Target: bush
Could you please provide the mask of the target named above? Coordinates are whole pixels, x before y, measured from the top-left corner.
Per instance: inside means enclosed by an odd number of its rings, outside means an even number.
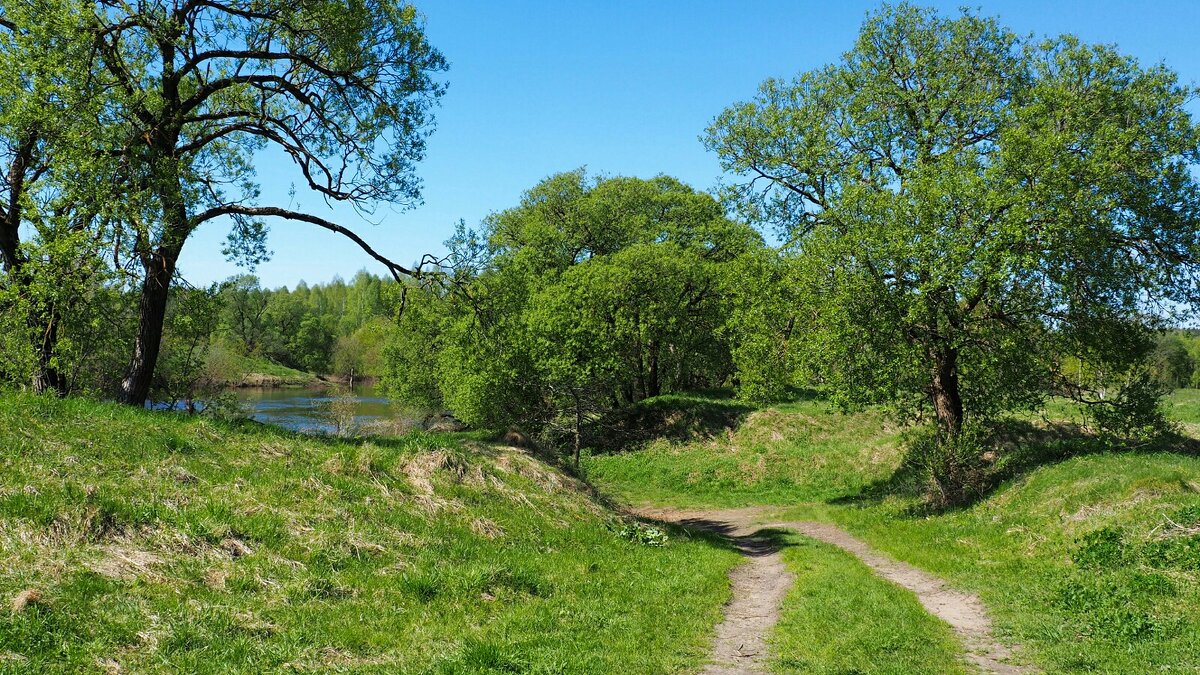
[[[1165,392],[1161,384],[1154,379],[1148,370],[1136,374],[1122,386],[1116,397],[1093,406],[1092,415],[1099,430],[1122,440],[1138,443],[1151,443],[1172,432],[1174,427],[1167,419],[1161,403]]]
[[[616,534],[620,537],[641,545],[656,547],[665,546],[668,540],[668,535],[658,527],[651,526],[638,522],[630,522],[620,525],[616,530]]]
[[[982,457],[987,446],[988,434],[980,427],[966,426],[956,434],[949,435],[934,427],[923,427],[909,433],[904,440],[906,451],[905,461],[923,480],[927,499],[932,506],[939,508],[965,504],[983,492],[986,482],[985,465]]]

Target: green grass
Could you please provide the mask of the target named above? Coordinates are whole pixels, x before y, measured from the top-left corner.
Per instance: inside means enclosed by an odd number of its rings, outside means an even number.
[[[1049,672],[1200,672],[1200,524],[1200,458],[1168,453],[1139,455],[1101,454],[1079,457],[1037,469],[969,508],[934,516],[910,516],[911,499],[896,497],[856,507],[826,507],[825,515],[898,558],[939,575],[981,595],[1005,640],[1024,645],[1026,655]]]
[[[728,592],[727,571],[739,558],[730,550],[675,532],[665,547],[642,546],[618,535],[619,518],[588,497],[572,479],[519,451],[430,434],[355,442],[305,437],[251,424],[238,425],[74,400],[0,395],[0,596],[7,603],[29,589],[39,597],[14,611],[0,610],[0,671],[9,672],[260,672],[304,670],[393,673],[684,673],[700,665]]]
[[[692,440],[654,439],[631,453],[592,454],[584,465],[587,478],[605,491],[630,502],[696,506],[740,506],[756,504],[784,505],[799,502],[825,500],[858,493],[863,487],[891,475],[900,461],[899,432],[874,413],[843,414],[834,411],[824,402],[810,401],[788,404],[751,413],[734,429],[721,429]],[[717,402],[713,405],[734,405],[727,402]]]
[[[997,636],[1046,672],[1200,672],[1200,458],[1182,444],[1176,452],[1117,453],[1079,436],[1056,440],[1029,434],[996,463],[1004,480],[974,505],[931,514],[911,490],[912,481],[892,480],[902,460],[898,434],[876,414],[842,415],[813,402],[803,402],[748,414],[737,429],[688,441],[655,441],[629,452],[592,456],[587,462],[588,476],[603,488],[634,502],[690,506],[791,504],[790,519],[815,518],[837,522],[880,549],[979,594],[993,614]],[[865,602],[855,610],[823,620],[830,599],[821,591],[792,593],[784,614],[801,618],[781,623],[775,640],[786,657],[804,661],[798,671],[878,672],[875,667],[837,659],[843,654],[858,654],[853,644],[825,651],[817,641],[837,638],[837,630],[862,637],[864,654],[885,635]],[[1180,391],[1167,399],[1169,413],[1193,437],[1200,428],[1200,391]],[[823,562],[830,588],[856,587],[854,564]],[[920,639],[924,629],[891,623],[897,640]],[[1060,404],[1045,413],[1053,419],[1066,415]],[[803,564],[793,558],[799,574],[806,575]]]
[[[1193,436],[1200,436],[1196,431],[1200,424],[1200,389],[1183,389],[1173,392],[1166,400],[1166,407],[1168,416],[1184,425]]]
[[[232,386],[302,387],[320,385],[320,379],[315,374],[287,367],[264,358],[230,353],[229,357],[232,371],[238,373],[237,381],[228,383]]]
[[[786,535],[784,559],[795,576],[795,582],[786,599],[772,643],[774,672],[824,674],[864,673],[904,675],[964,673],[959,645],[948,626],[929,615],[913,595],[878,577],[854,556],[836,547],[796,535]]]

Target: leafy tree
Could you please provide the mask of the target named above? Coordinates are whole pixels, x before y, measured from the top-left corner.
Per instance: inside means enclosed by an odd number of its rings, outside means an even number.
[[[230,336],[246,354],[252,354],[260,352],[264,346],[268,321],[273,319],[279,322],[275,326],[285,334],[293,333],[298,327],[298,322],[293,323],[288,321],[290,317],[278,310],[269,317],[267,313],[272,295],[262,289],[257,277],[247,274],[231,277],[223,283],[220,291],[221,311],[221,324]]]
[[[438,363],[443,352],[442,343],[453,310],[450,301],[436,294],[429,288],[412,287],[405,290],[401,301],[399,290],[386,293],[385,300],[389,305],[398,306],[403,302],[403,311],[399,313],[396,327],[388,333],[382,349],[381,385],[390,398],[422,410],[440,410],[444,408],[443,394],[439,385]]]
[[[285,365],[316,373],[327,372],[336,338],[333,328],[333,321],[325,317],[310,314],[302,320],[296,332],[288,341],[289,358],[285,361]]]
[[[422,158],[433,106],[444,88],[433,76],[447,65],[425,39],[421,19],[412,5],[383,0],[347,3],[324,0],[152,0],[135,4],[101,3],[88,13],[99,65],[120,97],[104,113],[129,125],[124,143],[100,151],[116,154],[130,169],[130,181],[122,195],[130,212],[121,233],[142,269],[139,327],[119,398],[139,406],[146,397],[159,352],[169,288],[181,250],[193,231],[207,221],[228,217],[234,222],[226,253],[250,265],[266,257],[264,218],[280,218],[316,225],[351,238],[396,275],[409,271],[376,254],[359,236],[334,222],[285,208],[259,204],[251,160],[257,150],[270,146],[290,156],[308,188],[325,198],[371,209],[375,204],[410,205],[420,196],[414,164]],[[328,333],[327,326],[299,327],[308,338]]]
[[[1049,393],[1066,390],[1060,356],[1073,353],[1114,373],[1129,372],[1150,348],[1155,317],[1170,316],[1193,301],[1200,264],[1197,253],[1200,195],[1192,170],[1200,154],[1200,133],[1184,107],[1192,93],[1166,66],[1144,67],[1108,46],[1088,45],[1071,36],[1039,42],[1017,36],[996,22],[967,11],[953,17],[904,4],[886,6],[867,20],[853,48],[835,64],[803,73],[791,82],[767,80],[754,100],[732,106],[716,118],[705,139],[728,170],[743,178],[730,195],[749,218],[779,225],[785,237],[799,330],[789,332],[802,366],[844,405],[891,402],[914,418],[932,413],[944,438],[957,436],[966,421],[1037,404]]]
[[[807,328],[799,286],[793,282],[797,260],[784,252],[765,248],[741,259],[729,267],[721,290],[729,299],[732,310],[722,332],[731,345],[731,357],[735,365],[737,392],[742,399],[760,402],[769,402],[785,398],[788,387],[803,383],[803,342],[799,337]]]
[[[1156,380],[1165,387],[1173,389],[1190,386],[1195,370],[1195,364],[1189,351],[1184,337],[1177,333],[1167,333],[1160,336],[1156,342],[1151,357],[1150,366]]]
[[[97,257],[106,243],[116,202],[105,198],[108,186],[123,173],[111,156],[91,150],[88,146],[121,135],[123,127],[118,119],[96,124],[96,117],[110,99],[108,82],[89,68],[95,54],[84,24],[85,6],[69,0],[41,0],[30,3],[7,3],[0,7],[0,166],[0,299],[5,319],[5,369],[9,378],[30,382],[35,391],[53,390],[61,394],[71,391],[82,362],[71,353],[70,340],[92,342],[97,352],[101,351],[93,315],[95,292],[110,281],[111,270]]]
[[[172,290],[165,323],[163,347],[151,394],[153,399],[173,409],[181,405],[190,413],[197,412],[197,402],[217,394],[227,384],[218,376],[224,373],[214,373],[209,369],[210,347],[220,319],[219,288],[192,288],[176,286]]]

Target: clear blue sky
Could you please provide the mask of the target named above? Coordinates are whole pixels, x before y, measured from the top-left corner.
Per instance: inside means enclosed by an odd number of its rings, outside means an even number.
[[[384,255],[407,265],[426,252],[438,252],[460,218],[473,225],[489,213],[517,204],[521,193],[549,174],[582,166],[598,174],[644,176],[672,174],[700,189],[713,188],[721,174],[716,157],[704,150],[698,138],[710,120],[726,106],[752,96],[763,78],[786,77],[833,61],[850,46],[866,13],[878,3],[835,0],[754,2],[681,0],[676,2],[595,1],[485,2],[470,0],[416,0],[426,17],[429,37],[450,61],[449,89],[437,114],[438,124],[419,172],[425,185],[423,205],[403,213],[383,208],[368,222],[343,207],[333,210],[298,187],[294,202],[288,195],[294,174],[285,158],[267,152],[256,162],[263,189],[262,203],[291,204],[354,227]],[[1073,33],[1090,42],[1114,43],[1145,63],[1166,62],[1188,83],[1200,83],[1200,0],[1150,1],[985,0],[981,2],[927,2],[950,13],[963,4],[973,5],[1019,32],[1041,36]],[[357,270],[384,271],[347,240],[309,225],[271,223],[272,260],[257,269],[266,287],[351,277]],[[185,249],[181,264],[186,279],[204,285],[239,272],[219,253],[228,225],[212,222],[196,233]]]

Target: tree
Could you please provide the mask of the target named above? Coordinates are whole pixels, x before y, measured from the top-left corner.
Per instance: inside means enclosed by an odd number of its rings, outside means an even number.
[[[100,66],[113,81],[120,98],[105,112],[130,128],[124,142],[111,150],[130,167],[129,214],[122,233],[142,268],[139,327],[119,398],[139,406],[147,395],[160,347],[168,292],[180,253],[193,230],[209,221],[227,216],[234,223],[226,253],[252,265],[266,256],[264,218],[279,218],[316,225],[349,237],[396,275],[411,272],[376,253],[356,233],[325,219],[284,208],[259,204],[251,161],[256,151],[269,146],[286,154],[298,168],[306,186],[324,198],[369,210],[376,204],[411,205],[420,197],[414,165],[422,158],[433,106],[444,88],[433,76],[447,67],[443,58],[425,39],[421,19],[412,6],[391,0],[336,1],[326,0],[152,0],[135,4],[98,2],[91,13]]]
[[[172,290],[166,318],[162,352],[151,392],[154,400],[174,409],[181,405],[188,413],[196,413],[199,400],[216,394],[227,384],[208,370],[211,342],[220,318],[220,300],[217,287],[205,288],[190,288],[176,285]]]
[[[16,365],[35,391],[54,391],[64,395],[71,389],[73,364],[68,363],[61,344],[71,329],[86,328],[93,317],[86,316],[95,290],[108,283],[111,271],[99,258],[100,249],[108,244],[106,224],[113,218],[113,201],[104,197],[108,185],[122,173],[114,158],[90,148],[122,133],[118,120],[96,125],[96,117],[110,99],[106,80],[89,67],[95,55],[82,20],[81,5],[69,0],[44,0],[31,3],[8,3],[0,8],[0,166],[0,302],[4,309],[7,336],[14,338],[4,358],[10,368]]]
[[[221,285],[220,294],[223,327],[246,354],[255,354],[261,350],[266,337],[267,310],[273,304],[269,301],[273,297],[261,288],[258,278],[247,273],[229,278]],[[280,316],[276,306],[276,313],[272,318],[278,319],[285,334],[292,334],[298,327],[298,322],[289,322],[286,315]]]
[[[956,437],[967,420],[1036,405],[1051,392],[1070,391],[1057,367],[1063,354],[1074,354],[1118,372],[1128,370],[1148,351],[1156,318],[1173,315],[1194,299],[1200,264],[1197,254],[1200,194],[1191,171],[1200,156],[1200,133],[1183,106],[1192,94],[1166,66],[1144,67],[1108,46],[1087,45],[1070,36],[1039,42],[1019,37],[988,18],[965,11],[955,18],[903,4],[886,6],[866,21],[853,48],[836,64],[804,73],[791,82],[766,80],[754,101],[733,105],[716,119],[705,138],[727,169],[743,178],[729,195],[749,218],[780,225],[792,263],[799,331],[791,333],[804,367],[844,405],[891,402],[914,418],[932,413],[944,438]]]
[[[1173,389],[1189,386],[1191,382],[1195,371],[1195,363],[1189,353],[1183,335],[1176,333],[1167,333],[1158,337],[1151,355],[1150,368],[1156,379],[1162,386]]]

